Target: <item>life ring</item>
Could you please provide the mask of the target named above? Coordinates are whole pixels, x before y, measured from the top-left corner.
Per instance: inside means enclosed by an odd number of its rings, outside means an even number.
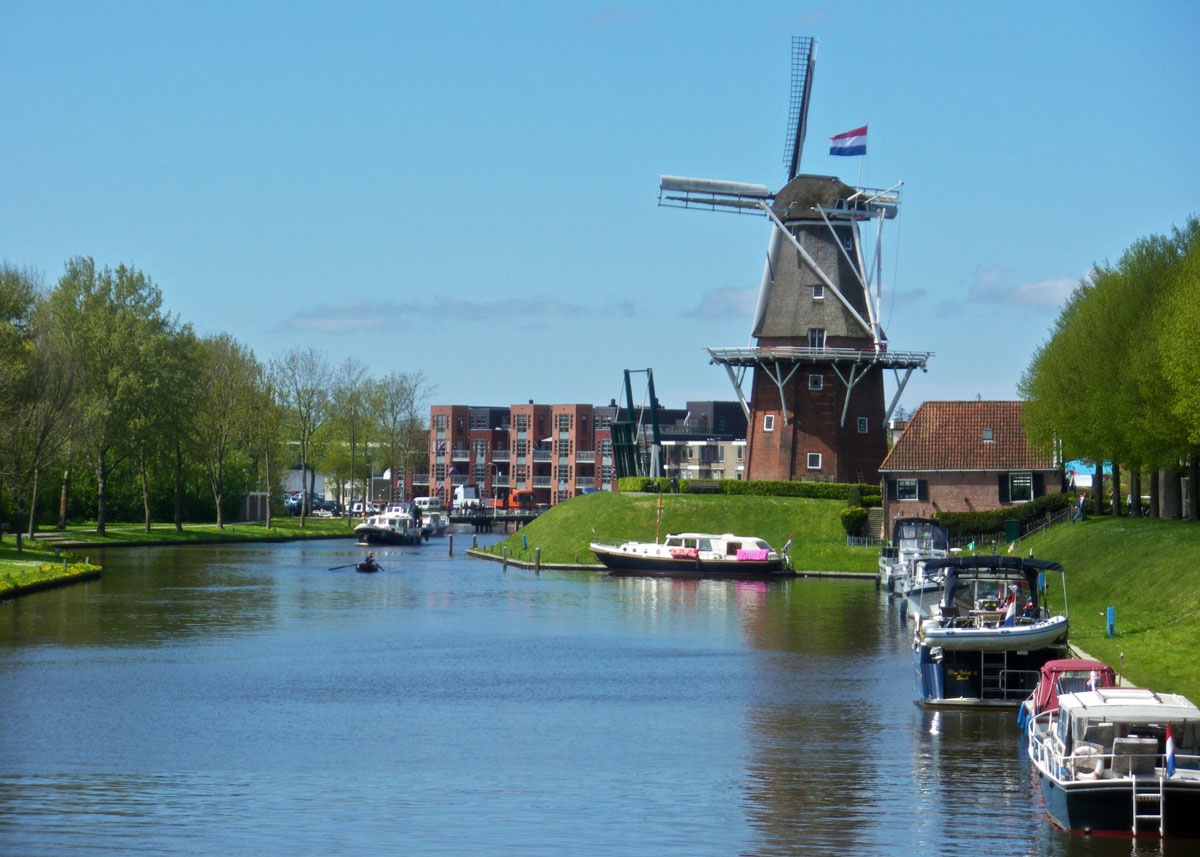
[[[1071,756],[1076,780],[1094,780],[1101,776],[1105,767],[1104,756],[1097,747],[1086,744],[1082,744],[1074,749]]]

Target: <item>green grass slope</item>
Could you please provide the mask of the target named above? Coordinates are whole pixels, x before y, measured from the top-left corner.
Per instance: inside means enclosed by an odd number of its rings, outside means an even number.
[[[874,572],[877,568],[877,548],[847,548],[839,514],[846,504],[840,500],[752,496],[663,494],[663,515],[660,533],[692,531],[758,536],[779,550],[794,532],[791,554],[795,569],[805,571],[847,571]],[[577,497],[557,505],[491,549],[496,554],[505,545],[511,558],[532,560],[535,548],[540,548],[543,563],[596,563],[587,545],[594,538],[654,540],[659,494],[597,492]],[[529,547],[523,548],[523,535]]]
[[[1182,693],[1200,705],[1200,522],[1094,517],[1082,523],[1060,525],[1025,545],[1034,549],[1035,556],[1060,562],[1066,571],[1071,642],[1117,669],[1123,652],[1125,676],[1132,682],[1158,690]],[[1116,637],[1107,638],[1105,613],[1108,606],[1115,607]],[[1052,596],[1061,590],[1057,581],[1047,581]]]

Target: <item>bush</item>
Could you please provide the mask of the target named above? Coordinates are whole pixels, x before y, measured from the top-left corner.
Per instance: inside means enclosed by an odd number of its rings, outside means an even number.
[[[859,485],[851,485],[848,492],[847,503],[847,508],[859,508],[863,507],[862,496],[863,493]]]
[[[841,522],[845,531],[848,536],[860,536],[868,519],[868,513],[866,509],[859,506],[851,506],[841,511]]]
[[[850,500],[852,490],[857,490],[861,506],[882,505],[878,485],[803,481],[735,480],[682,480],[678,481],[682,493],[690,493],[688,485],[693,482],[700,482],[706,485],[717,484],[720,494],[811,498],[822,499]],[[656,479],[648,477],[622,477],[618,482],[618,492],[645,492],[654,493],[670,491],[670,478]]]
[[[999,533],[1003,533],[1006,520],[1015,519],[1021,521],[1023,531],[1036,519],[1042,518],[1048,513],[1053,513],[1070,507],[1070,496],[1064,493],[1051,493],[1038,498],[1031,502],[1019,504],[1000,509],[980,512],[936,512],[934,517],[940,525],[947,527],[950,538]]]

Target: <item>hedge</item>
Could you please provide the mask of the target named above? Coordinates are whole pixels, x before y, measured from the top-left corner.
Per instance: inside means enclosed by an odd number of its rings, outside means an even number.
[[[868,520],[868,513],[866,509],[858,506],[851,506],[841,511],[841,522],[845,531],[848,536],[860,536]]]
[[[1017,519],[1021,522],[1024,530],[1028,524],[1047,515],[1071,506],[1071,499],[1068,494],[1056,492],[1042,496],[1030,502],[1018,504],[1000,509],[976,512],[936,512],[933,517],[943,526],[947,527],[950,538],[972,535],[1002,533],[1005,527],[1005,520]]]
[[[737,480],[687,480],[679,479],[678,484],[680,493],[712,493],[711,486],[716,486],[716,493],[731,495],[746,495],[848,500],[853,489],[857,488],[864,506],[878,506],[882,503],[878,485],[803,481]],[[618,480],[618,492],[671,493],[671,480],[667,478],[656,479],[648,477],[625,477]]]

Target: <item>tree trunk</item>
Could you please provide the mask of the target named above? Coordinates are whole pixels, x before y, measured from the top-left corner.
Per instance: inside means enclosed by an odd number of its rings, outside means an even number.
[[[59,510],[56,525],[57,529],[61,531],[65,529],[67,522],[70,484],[71,480],[71,472],[70,463],[64,468],[61,488]],[[70,451],[68,447],[68,461],[69,459]]]
[[[1200,455],[1195,455],[1190,459],[1188,492],[1189,504],[1189,518],[1193,520],[1200,519]]]
[[[96,466],[97,482],[97,533],[101,536],[106,536],[107,500],[107,484],[108,468],[105,453],[100,453]]]
[[[266,528],[271,530],[271,514],[272,488],[269,441],[264,454],[266,475]]]
[[[300,524],[301,528],[305,528],[306,524],[306,514],[308,509],[309,497],[306,487],[307,473],[307,448],[302,444],[302,457],[301,490],[302,498],[301,505]]]
[[[1161,515],[1164,519],[1179,519],[1181,510],[1180,481],[1178,468],[1165,468],[1161,470],[1160,485],[1162,496],[1160,509]]]
[[[28,539],[34,540],[37,529],[37,506],[39,490],[40,476],[40,468],[35,467],[33,473],[33,482],[31,494],[31,499],[30,512],[28,522]]]
[[[1160,504],[1160,473],[1158,469],[1153,469],[1150,473],[1150,486],[1149,517],[1156,519],[1160,518],[1161,507]]]
[[[181,442],[176,438],[175,449],[174,488],[174,523],[176,533],[182,533],[183,529],[182,524],[183,474]]]
[[[1112,494],[1112,515],[1118,518],[1121,514],[1120,481],[1120,468],[1118,463],[1114,460],[1112,468],[1112,481],[1113,485]]]
[[[1103,459],[1098,458],[1096,464],[1096,469],[1092,487],[1093,515],[1102,515],[1103,507],[1104,473]]]
[[[1141,516],[1141,476],[1140,469],[1135,468],[1130,470],[1129,474],[1130,486],[1130,499],[1128,512],[1130,516],[1136,518]]]
[[[144,451],[139,451],[138,461],[144,511],[144,530],[147,534],[151,532],[151,515],[149,498],[147,469],[145,463]]]

